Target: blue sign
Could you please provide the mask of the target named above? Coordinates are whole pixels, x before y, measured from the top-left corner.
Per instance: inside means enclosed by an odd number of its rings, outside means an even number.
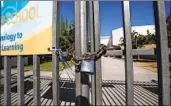
[[[9,17],[12,18],[19,12],[21,11],[19,10],[22,10],[28,3],[28,1],[21,1],[23,2],[19,1],[21,2],[17,1],[1,1],[1,14],[2,22],[1,20],[2,24],[2,25],[8,22],[8,19]],[[8,15],[11,14],[11,16]]]

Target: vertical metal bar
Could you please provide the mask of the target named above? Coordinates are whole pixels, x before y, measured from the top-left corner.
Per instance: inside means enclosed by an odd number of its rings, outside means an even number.
[[[91,42],[90,41],[91,45],[91,52],[94,52],[95,50],[95,41],[94,43],[95,39],[94,36],[95,38],[94,33],[94,16],[93,5],[93,1],[89,1],[89,5],[90,9],[89,8],[90,12],[90,34],[91,38],[90,36]]]
[[[99,12],[99,1],[93,1],[94,3],[93,2],[94,18],[94,23],[95,39],[95,51],[98,51],[100,47],[100,27]],[[102,105],[102,79],[101,64],[101,57],[100,59],[96,61],[96,97],[97,105]]]
[[[59,57],[58,57],[56,52],[54,51],[52,54],[52,67],[53,75],[52,73],[53,79],[52,77],[53,82],[52,80],[53,84],[53,105],[60,105],[60,88],[59,81],[60,83],[59,76]],[[59,1],[53,1],[53,25],[52,29],[53,27],[53,31],[52,34],[53,32],[52,41],[52,46],[56,48],[59,48],[59,31],[60,33],[59,28]]]
[[[75,48],[76,54],[77,56],[81,56],[81,44],[80,46],[81,42],[81,38],[80,33],[81,35],[80,28],[80,1],[75,1]],[[75,78],[76,82],[75,80],[76,84],[76,104],[78,104],[79,106],[80,102],[81,88],[81,76],[80,72],[75,72],[75,76],[76,80]]]
[[[0,52],[0,67],[2,67],[2,62],[1,49]],[[1,31],[1,10],[0,12],[0,31]],[[0,105],[1,103],[1,97],[2,91],[0,89]],[[0,71],[0,87],[1,85],[1,72],[3,71]],[[1,1],[0,3],[0,8],[1,6]],[[1,32],[0,32],[0,36],[1,36]],[[0,40],[0,44],[1,46],[1,42]]]
[[[171,16],[171,0],[170,3],[170,12],[169,16]],[[170,24],[171,26],[171,21]]]
[[[90,10],[89,8],[90,12],[90,39],[91,47],[90,45],[91,49],[91,52],[95,52],[95,40],[94,36],[95,38],[94,33],[94,16],[93,5],[93,1],[89,1],[89,6]],[[96,100],[95,102],[96,98],[95,93],[96,92],[95,85],[95,75],[92,75],[91,78],[92,83],[91,84],[91,90],[92,98],[91,96],[92,100],[92,104],[91,102],[92,105],[96,105]]]
[[[24,58],[22,56],[18,56],[17,58],[17,62],[18,74],[17,79],[18,79],[17,83],[17,87],[19,88],[17,88],[18,96],[18,105],[24,105]]]
[[[87,1],[81,1],[81,5],[80,10],[81,8],[80,15],[80,20],[81,26],[80,24],[81,28],[81,50],[82,54],[86,53],[87,51],[87,36],[88,38],[87,33],[87,25],[88,27],[87,22]]]
[[[5,56],[4,59],[4,105],[9,105],[10,106],[11,104],[11,69],[10,58],[7,56]]]
[[[87,31],[88,33],[87,28],[87,1],[81,1],[81,12],[80,17],[81,15],[81,21],[80,19],[81,23],[81,46],[82,54],[87,53],[87,38],[88,36]],[[82,86],[81,84],[82,88],[82,97],[84,97],[86,101],[89,101],[89,75],[85,73],[81,73],[81,82]],[[82,102],[85,103],[81,105],[89,105],[89,102]]]
[[[124,37],[125,41],[124,39],[125,43],[124,41],[125,47],[125,72],[126,70],[125,75],[126,91],[126,104],[129,105],[134,105],[134,97],[133,82],[134,81],[133,76],[133,66],[132,51],[132,46],[131,33],[131,29],[130,14],[130,8],[129,1],[122,1],[122,5],[123,17],[123,21],[124,33]]]
[[[34,105],[40,105],[40,57],[36,55],[33,55],[33,71],[34,69],[33,76],[33,81],[34,95]]]
[[[158,72],[159,96],[159,105],[163,106],[166,105],[171,105],[170,102],[170,81],[169,62],[168,57],[169,59],[168,50],[168,40],[166,24],[165,4],[163,0],[161,0],[159,1],[154,1],[153,3],[154,7],[155,25],[156,30],[157,46],[157,58]]]
[[[171,1],[170,1],[170,14],[169,14],[169,17],[170,17],[170,23],[169,23],[169,26],[171,26]],[[169,71],[170,71],[170,86],[171,86],[171,68],[170,67],[171,67],[171,64],[169,65]],[[169,62],[170,62],[170,54],[171,54],[171,50],[170,47],[169,48],[170,49],[170,53],[169,53]],[[169,34],[170,34],[171,37],[171,30],[170,29],[167,29],[167,30],[170,30],[170,32],[168,35],[169,36]],[[168,39],[168,44],[170,40]],[[170,87],[170,92],[171,92],[171,87]],[[171,95],[170,95],[170,99],[171,99]],[[168,37],[169,38],[169,37]],[[170,46],[170,45],[169,45]],[[170,104],[171,104],[171,103]]]

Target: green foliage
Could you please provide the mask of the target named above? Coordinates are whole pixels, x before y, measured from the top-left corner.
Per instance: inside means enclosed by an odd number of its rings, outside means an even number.
[[[74,21],[68,21],[66,18],[64,21],[63,17],[61,17],[60,22],[60,29],[59,44],[60,48],[64,51],[66,51],[66,49],[70,47],[74,42],[75,36],[74,37],[75,33],[75,28]]]
[[[147,34],[145,35],[139,34],[139,33],[134,31],[131,33],[132,43],[132,48],[135,49],[141,48],[144,46],[142,45],[149,44],[155,44],[155,38],[154,34],[152,34],[148,31],[150,30],[147,30]],[[121,44],[120,42],[121,47],[122,46],[124,45],[124,39],[122,36],[120,39]]]
[[[52,61],[47,61],[49,62],[44,62],[40,64],[40,69],[41,71],[45,71],[52,72]],[[28,65],[30,66],[24,66],[24,69],[27,70],[33,70],[33,65]],[[63,66],[62,62],[59,62],[59,70],[62,71],[63,71],[62,68],[63,70]],[[71,61],[67,61],[67,63],[70,65],[68,66],[73,66],[72,62]],[[15,67],[14,69],[16,69]]]
[[[140,48],[145,44],[155,44],[155,35],[150,33],[148,29],[147,31],[147,35],[142,35],[138,34],[138,38],[137,39],[137,34],[134,30],[132,33],[132,40],[133,48],[136,48],[134,49],[139,48]],[[169,47],[171,47],[171,14],[168,16],[167,17],[166,21],[167,27],[168,41]],[[121,43],[119,44],[122,45],[124,44],[124,40],[123,36],[120,40]],[[137,41],[137,46],[135,42]]]

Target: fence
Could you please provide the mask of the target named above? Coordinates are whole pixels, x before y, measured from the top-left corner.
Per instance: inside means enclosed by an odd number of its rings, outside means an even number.
[[[159,99],[159,105],[170,105],[170,93],[169,60],[169,52],[168,45],[167,32],[165,19],[165,10],[164,1],[160,0],[161,1],[153,1],[154,6],[155,26],[156,30],[157,44],[156,55],[157,53],[158,73],[158,77]],[[133,81],[134,83],[133,74],[133,62],[132,55],[154,55],[154,50],[132,50],[131,33],[130,10],[129,1],[122,1],[123,18],[124,28],[125,47],[125,51],[118,50],[112,51],[108,50],[107,54],[124,55],[125,57],[125,71],[126,101],[126,105],[134,105],[134,96]],[[99,50],[100,45],[100,31],[99,8],[99,1],[89,1],[90,13],[90,23],[91,45],[91,52]],[[96,74],[92,76],[92,99],[93,97],[92,105],[102,105],[102,82],[101,61],[99,60],[95,63],[96,69]],[[53,97],[53,105],[60,105],[60,101],[59,68],[58,64],[59,60],[57,54],[53,52],[52,55],[52,62],[53,62],[52,66],[53,68],[52,73]],[[5,105],[11,105],[11,78],[10,74],[11,70],[10,56],[4,56],[4,99]],[[40,105],[40,59],[39,55],[34,55],[33,57],[34,75],[33,73],[34,101],[34,105]],[[24,103],[24,56],[17,56],[17,64],[18,74],[17,78],[18,92],[18,105],[23,105]],[[81,55],[81,48],[80,43],[81,45],[80,30],[80,1],[75,1],[75,45],[77,57]],[[53,47],[59,48],[59,41],[59,1],[53,1],[53,36],[52,43],[53,41]],[[83,94],[80,92],[82,91],[81,86],[81,75],[78,71],[75,74],[76,82],[76,98]]]

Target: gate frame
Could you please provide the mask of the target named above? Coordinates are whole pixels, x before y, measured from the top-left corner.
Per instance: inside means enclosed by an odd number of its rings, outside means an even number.
[[[165,1],[153,1],[155,21],[156,32],[157,40],[158,40],[157,45],[157,53],[158,75],[159,98],[159,105],[170,105],[170,92],[169,61],[168,57],[169,57],[167,33],[165,18]],[[133,65],[132,67],[133,62],[131,56],[136,54],[131,46],[130,32],[131,27],[130,22],[130,18],[129,1],[123,1],[123,14],[125,39],[126,53],[125,63],[126,67],[126,105],[133,105],[133,70]],[[91,3],[90,19],[93,23],[91,23],[91,36],[92,36],[91,41],[95,38],[98,42],[91,42],[92,47],[93,46],[91,51],[98,50],[100,46],[100,36],[99,5],[99,1],[90,1]],[[11,105],[11,73],[10,56],[4,56],[4,101],[5,105]],[[58,65],[59,59],[56,53],[54,52],[52,53],[53,69],[53,99],[53,105],[60,105],[60,99],[59,76],[59,67]],[[33,58],[34,73],[33,77],[34,83],[34,105],[40,105],[40,58],[38,55],[34,55]],[[24,71],[23,56],[18,56],[17,63],[18,72],[17,77],[18,91],[18,104],[24,104]],[[94,76],[96,80],[94,82],[97,89],[93,90],[95,99],[93,100],[93,104],[102,105],[102,85],[101,63],[99,59],[96,63],[96,69],[99,72]],[[59,46],[58,42],[59,40],[59,1],[53,1],[53,37],[52,42],[53,47],[58,48]],[[81,41],[80,36],[80,16],[79,18],[80,10],[80,1],[75,1],[75,38],[76,55],[79,56],[81,55],[80,42]],[[81,95],[80,73],[76,73],[76,97]],[[146,51],[146,54],[154,54],[154,51]],[[138,50],[137,55],[145,53]],[[118,53],[122,56],[122,51]]]

